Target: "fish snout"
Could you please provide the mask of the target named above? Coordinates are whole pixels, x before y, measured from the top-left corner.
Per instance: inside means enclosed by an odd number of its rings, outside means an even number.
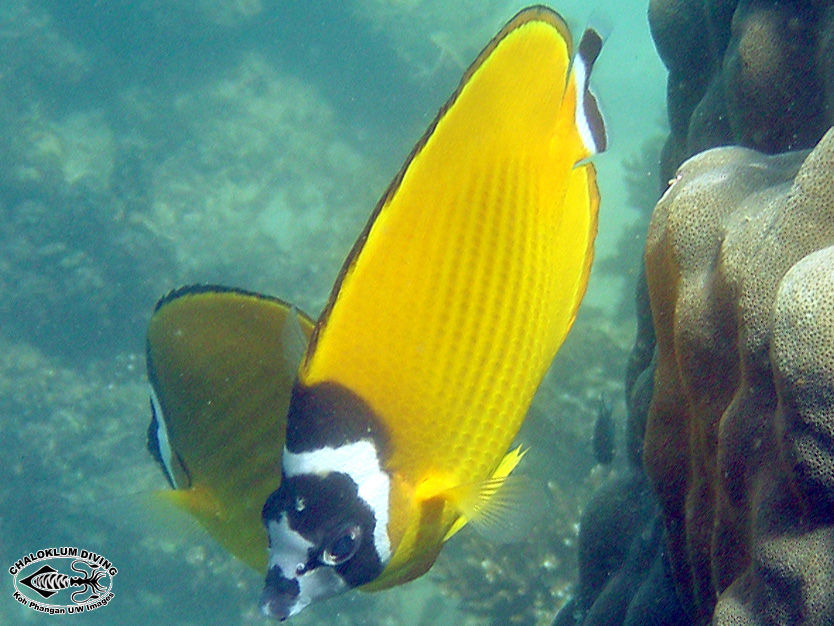
[[[300,601],[300,587],[297,580],[288,578],[283,575],[279,567],[271,567],[268,572],[260,600],[261,611],[264,616],[276,618],[283,622],[289,617],[296,614],[307,604]]]

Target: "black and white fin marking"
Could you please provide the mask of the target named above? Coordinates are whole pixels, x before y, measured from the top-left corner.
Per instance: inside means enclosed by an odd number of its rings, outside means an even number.
[[[190,479],[187,471],[171,445],[167,425],[161,405],[153,385],[150,386],[150,399],[152,418],[148,429],[147,446],[150,453],[162,466],[167,479],[173,490],[190,487]]]
[[[589,78],[592,67],[600,52],[603,41],[598,31],[592,28],[587,28],[581,38],[572,67],[573,78],[576,82],[577,97],[576,106],[576,125],[583,143],[591,154],[603,152],[607,146],[607,140],[605,127],[602,115],[596,98],[589,88]]]

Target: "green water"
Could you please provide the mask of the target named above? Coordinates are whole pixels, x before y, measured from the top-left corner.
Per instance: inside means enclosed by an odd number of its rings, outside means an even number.
[[[0,446],[6,480],[0,481],[0,564],[10,564],[28,552],[51,546],[78,546],[106,556],[118,567],[110,605],[75,618],[83,622],[184,624],[261,622],[256,605],[262,580],[186,522],[147,510],[147,494],[166,485],[144,445],[149,413],[144,367],[144,331],[156,298],[182,283],[220,283],[275,294],[316,316],[348,250],[382,191],[481,47],[523,4],[497,1],[304,2],[228,1],[67,2],[43,0],[0,4],[0,290],[0,403],[3,425]],[[609,0],[554,4],[578,35],[589,21],[611,30],[592,79],[608,123],[610,150],[596,158],[602,195],[597,262],[579,321],[546,380],[520,438],[531,446],[527,470],[549,485],[552,507],[524,544],[493,546],[465,530],[446,548],[433,571],[414,583],[380,594],[350,593],[305,611],[293,623],[397,624],[502,623],[514,616],[524,623],[549,623],[575,579],[574,541],[581,502],[596,482],[589,442],[598,395],[606,391],[622,415],[621,376],[634,327],[626,304],[649,206],[635,206],[634,196],[652,198],[656,141],[664,131],[665,75],[650,41],[643,2]],[[27,623],[47,619],[15,602],[9,574],[0,591],[0,623]]]

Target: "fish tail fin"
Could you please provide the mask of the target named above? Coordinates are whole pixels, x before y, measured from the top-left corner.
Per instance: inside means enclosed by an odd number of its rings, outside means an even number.
[[[586,159],[593,155],[604,151],[607,147],[607,135],[603,117],[596,97],[590,88],[590,75],[594,64],[599,55],[605,38],[596,27],[589,26],[584,32],[581,38],[571,65],[567,89],[576,94],[575,101],[575,122],[584,150],[578,161]]]

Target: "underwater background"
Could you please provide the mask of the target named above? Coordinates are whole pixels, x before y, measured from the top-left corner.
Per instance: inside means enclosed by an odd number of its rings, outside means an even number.
[[[108,557],[118,569],[110,604],[81,618],[86,622],[172,623],[262,622],[257,605],[262,576],[236,561],[187,520],[148,509],[145,496],[168,485],[144,445],[150,414],[144,360],[145,329],[156,299],[180,284],[218,283],[276,295],[317,316],[343,260],[380,195],[479,50],[525,2],[463,0],[310,2],[222,1],[71,2],[23,0],[0,4],[0,393],[4,480],[0,481],[0,563],[9,565],[28,552],[52,546],[80,546]],[[665,132],[665,73],[649,36],[645,1],[609,1],[554,4],[577,36],[589,22],[609,33],[592,81],[607,121],[610,150],[595,158],[602,198],[594,270],[579,318],[537,396],[519,439],[531,448],[523,470],[547,485],[553,503],[524,543],[493,545],[467,529],[446,546],[429,574],[414,582],[379,594],[350,593],[310,608],[292,621],[301,625],[335,620],[343,624],[550,623],[571,592],[576,573],[576,533],[582,504],[607,471],[595,465],[591,437],[602,393],[622,416],[623,371],[634,336],[632,296],[648,218],[659,188],[657,161]],[[13,600],[11,575],[0,598],[0,623],[27,623],[47,619]]]

